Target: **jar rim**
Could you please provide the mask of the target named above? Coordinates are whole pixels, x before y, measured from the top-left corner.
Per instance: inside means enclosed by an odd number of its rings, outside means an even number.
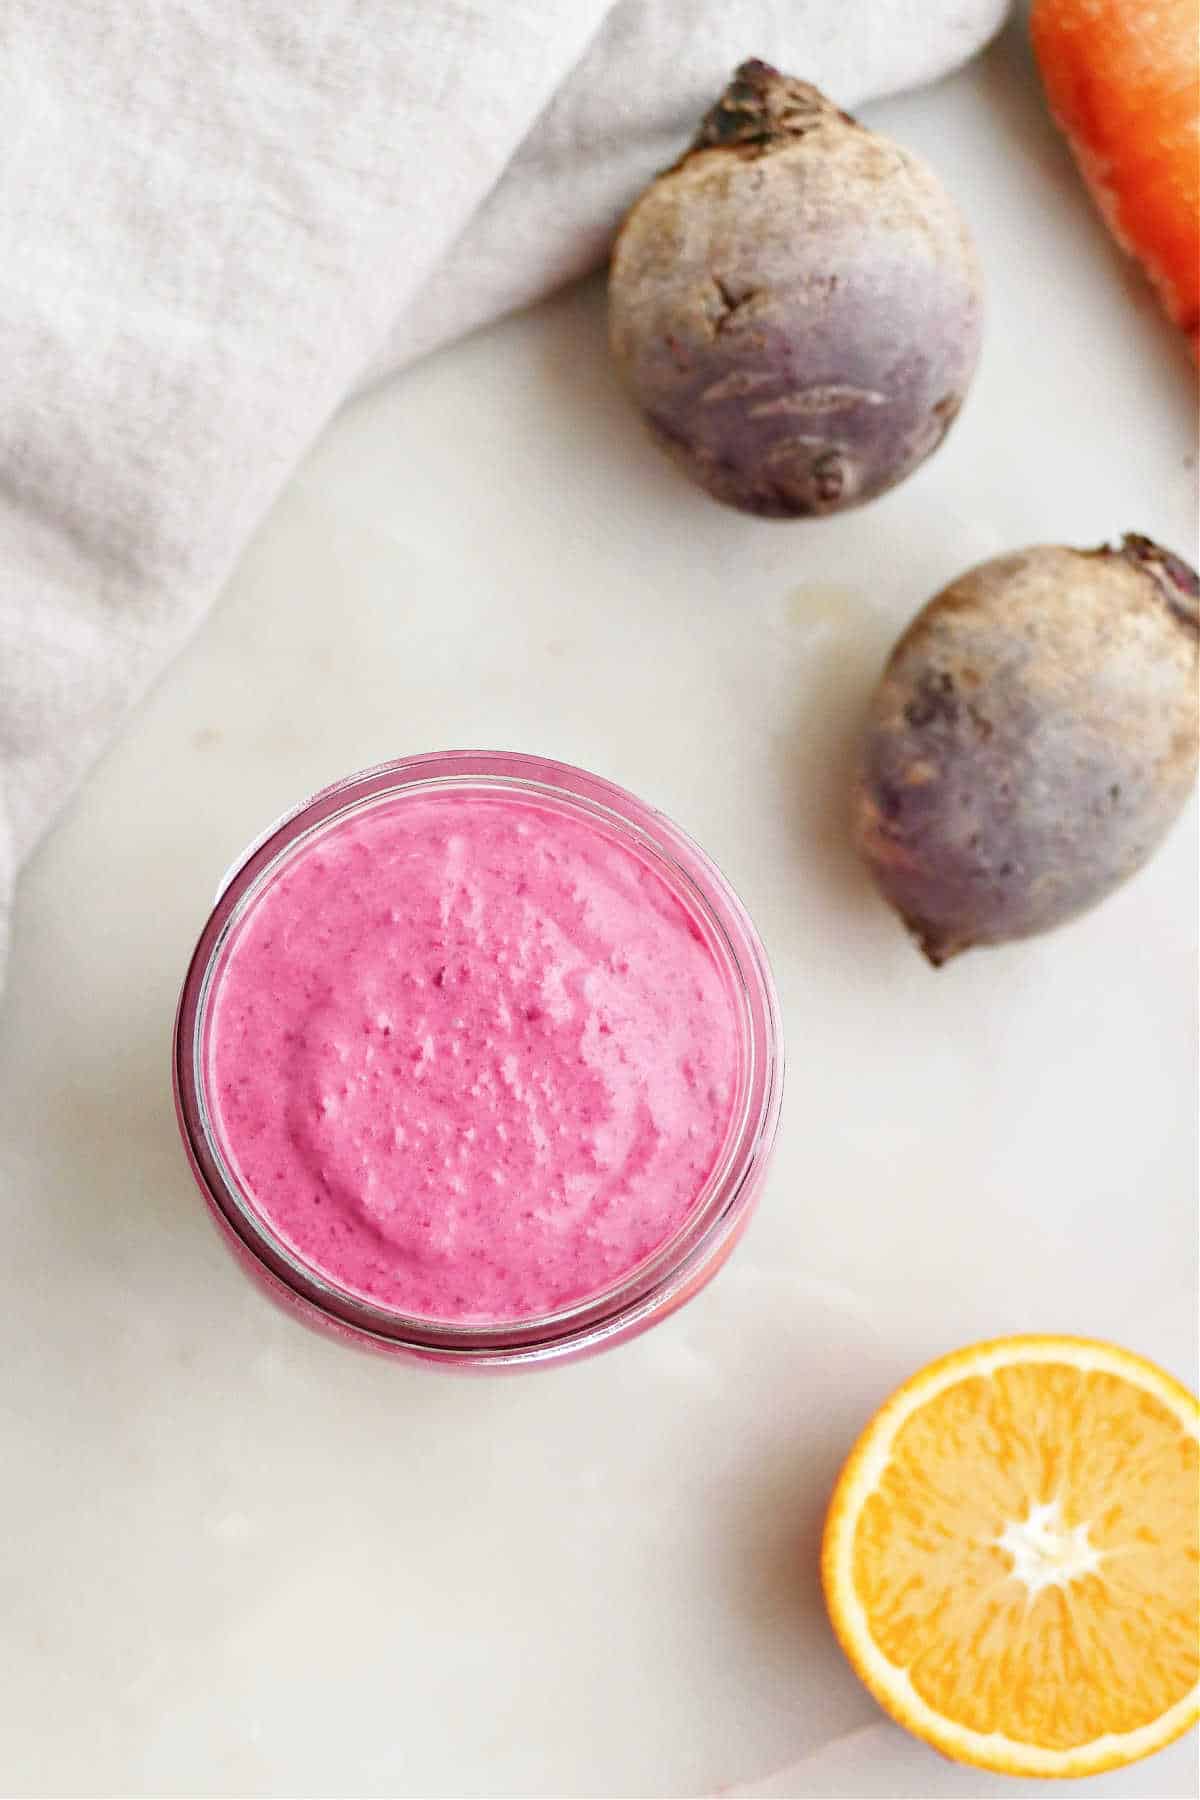
[[[485,1364],[535,1361],[588,1350],[610,1338],[627,1336],[689,1295],[728,1246],[744,1219],[777,1129],[782,1095],[783,1049],[779,1004],[766,952],[743,903],[711,858],[673,821],[620,786],[572,765],[520,752],[458,750],[403,757],[345,776],[286,812],[255,839],[224,876],[184,978],[174,1030],[173,1081],[178,1118],[194,1174],[216,1217],[269,1277],[336,1327],[428,1358]],[[203,1045],[208,1006],[224,950],[282,865],[306,843],[348,818],[406,792],[424,794],[471,790],[536,797],[595,820],[633,844],[702,923],[733,984],[738,1010],[742,1068],[738,1097],[718,1160],[677,1231],[609,1287],[547,1313],[503,1322],[459,1322],[404,1314],[343,1289],[298,1256],[258,1213],[221,1151],[206,1092]]]

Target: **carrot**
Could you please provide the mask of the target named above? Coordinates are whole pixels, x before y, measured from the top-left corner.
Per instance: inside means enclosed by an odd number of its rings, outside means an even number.
[[[1031,18],[1032,42],[1051,109],[1068,140],[1090,190],[1117,241],[1141,262],[1170,316],[1200,348],[1200,0],[1035,0]]]

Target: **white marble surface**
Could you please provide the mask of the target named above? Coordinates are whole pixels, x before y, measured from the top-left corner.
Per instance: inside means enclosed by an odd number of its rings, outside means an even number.
[[[1100,911],[1058,936],[929,971],[869,889],[845,843],[845,768],[858,712],[886,646],[925,596],[973,559],[1032,540],[1088,543],[1136,527],[1194,556],[1192,377],[1185,357],[1089,215],[1012,38],[942,89],[875,109],[873,117],[941,164],[973,217],[991,286],[991,316],[978,388],[944,451],[904,488],[862,513],[806,527],[763,524],[720,510],[683,484],[644,440],[606,369],[601,295],[594,287],[470,341],[360,404],[335,425],[288,488],[210,622],[145,706],[24,876],[0,1040],[0,1194],[6,1233],[0,1567],[0,1789],[14,1794],[511,1795],[956,1795],[1041,1792],[952,1769],[884,1724],[830,1641],[814,1565],[823,1505],[836,1467],[874,1403],[928,1356],[982,1335],[1028,1329],[1090,1332],[1123,1341],[1195,1380],[1195,810],[1146,872]],[[734,1260],[702,1298],[638,1343],[581,1366],[500,1383],[455,1380],[366,1358],[304,1333],[251,1291],[212,1233],[178,1148],[167,1083],[175,991],[218,875],[262,823],[327,778],[398,753],[461,744],[520,747],[583,763],[653,799],[699,836],[743,892],[773,953],[788,1026],[791,1075],[778,1158],[758,1219]],[[1075,1792],[1167,1798],[1195,1791],[1195,1741]]]

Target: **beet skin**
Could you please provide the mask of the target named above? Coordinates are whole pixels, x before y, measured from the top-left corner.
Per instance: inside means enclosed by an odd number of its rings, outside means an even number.
[[[1096,903],[1146,862],[1188,797],[1197,768],[1200,583],[1192,569],[1142,536],[1126,536],[1120,547],[1086,551],[1042,546],[999,558],[966,573],[927,605],[894,649],[876,693],[863,748],[855,807],[856,838],[879,887],[936,965],[970,946],[1024,937],[1057,925]]]
[[[652,183],[628,213],[614,249],[610,280],[610,341],[618,368],[656,436],[693,480],[719,500],[762,516],[787,517],[834,512],[867,500],[902,480],[940,443],[963,402],[976,363],[981,329],[981,284],[965,222],[936,177],[920,160],[856,123],[812,88],[757,61],[742,65],[683,160]]]

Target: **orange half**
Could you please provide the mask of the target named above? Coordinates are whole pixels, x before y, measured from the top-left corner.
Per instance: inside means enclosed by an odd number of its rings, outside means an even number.
[[[1200,1407],[1188,1391],[1154,1365],[1112,1345],[1062,1337],[1019,1337],[973,1346],[929,1366],[901,1388],[868,1426],[842,1473],[831,1504],[823,1548],[823,1579],[832,1622],[850,1661],[884,1708],[915,1734],[955,1760],[1022,1777],[1078,1776],[1122,1766],[1162,1748],[1200,1716]]]

